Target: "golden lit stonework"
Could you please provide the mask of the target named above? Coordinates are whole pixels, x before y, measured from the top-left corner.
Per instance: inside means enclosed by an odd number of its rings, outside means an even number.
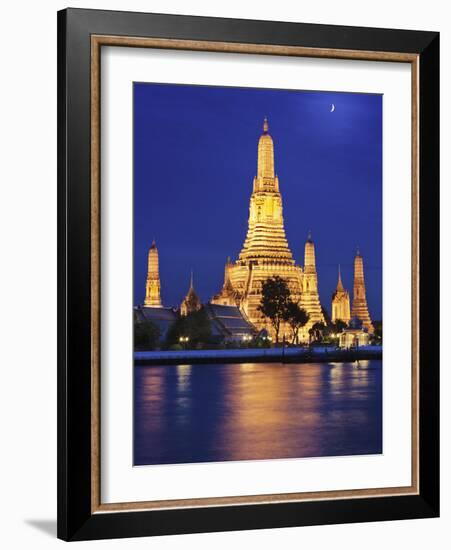
[[[363,259],[358,250],[354,262],[354,277],[353,300],[351,313],[351,317],[357,317],[363,323],[363,327],[371,334],[374,332],[374,328],[372,324],[368,309],[366,297],[366,291],[364,279],[364,274]]]
[[[351,318],[350,309],[350,300],[348,291],[346,291],[342,284],[340,267],[339,266],[338,280],[337,287],[332,297],[332,314],[331,318],[334,323],[339,320],[340,320],[348,324]]]
[[[148,273],[146,283],[146,292],[144,305],[148,307],[162,307],[160,292],[159,262],[158,251],[155,241],[153,241],[148,254]]]
[[[305,246],[305,270],[296,264],[286,238],[284,225],[282,199],[279,188],[279,181],[274,168],[274,146],[272,138],[268,132],[268,122],[265,118],[263,129],[258,145],[257,174],[254,178],[249,210],[248,229],[243,247],[236,262],[227,261],[224,285],[220,293],[214,296],[211,302],[215,304],[230,305],[238,305],[245,316],[258,330],[265,328],[272,335],[274,331],[269,320],[263,317],[258,309],[262,296],[262,283],[272,276],[279,276],[284,279],[290,288],[292,300],[298,302],[310,316],[309,322],[302,330],[299,335],[302,341],[308,340],[308,330],[316,322],[324,322],[318,292],[314,245],[310,235]],[[291,330],[288,325],[282,325],[279,336],[289,337]]]

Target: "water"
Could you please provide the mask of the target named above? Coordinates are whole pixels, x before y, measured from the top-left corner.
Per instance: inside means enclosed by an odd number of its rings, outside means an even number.
[[[157,366],[135,367],[134,442],[134,465],[187,463],[217,461],[374,454],[382,452],[382,361],[361,361],[358,369],[354,363],[325,363],[291,364],[269,363]]]

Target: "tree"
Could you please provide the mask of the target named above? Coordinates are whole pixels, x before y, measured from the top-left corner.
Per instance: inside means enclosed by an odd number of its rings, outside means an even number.
[[[292,343],[294,344],[297,340],[299,331],[302,327],[306,325],[309,319],[308,313],[296,303],[290,300],[287,305],[283,319],[289,324],[292,330]]]
[[[275,342],[279,343],[279,336],[280,326],[286,314],[287,305],[291,302],[290,297],[290,291],[285,280],[278,276],[273,276],[262,283],[262,296],[260,304],[257,309],[266,317],[269,318],[274,329],[275,333]]]
[[[148,320],[139,320],[135,314],[134,319],[134,350],[154,350],[158,345],[160,338],[160,331],[158,326]]]
[[[323,337],[323,334],[326,328],[325,324],[321,322],[318,322],[313,324],[313,325],[309,331],[310,336],[312,337],[314,341],[321,341]]]
[[[374,329],[374,333],[373,337],[376,342],[381,342],[383,337],[383,327],[381,319],[380,321],[374,321],[373,324]]]
[[[203,306],[201,309],[189,313],[185,316],[180,316],[172,325],[168,331],[166,339],[166,347],[171,347],[180,343],[180,338],[189,338],[185,346],[193,348],[203,346],[211,342],[212,334],[210,320]]]

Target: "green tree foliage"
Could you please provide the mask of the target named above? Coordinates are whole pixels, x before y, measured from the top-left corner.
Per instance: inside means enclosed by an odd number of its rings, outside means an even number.
[[[138,319],[136,315],[134,317],[134,349],[142,351],[153,350],[157,347],[160,339],[160,330],[155,324],[148,320],[144,320]]]
[[[324,334],[327,329],[326,325],[322,322],[318,322],[313,324],[309,331],[309,335],[310,335],[312,341],[322,342]]]
[[[262,285],[262,297],[258,309],[265,317],[269,318],[274,329],[275,333],[275,339],[276,345],[279,341],[279,336],[280,326],[286,314],[287,307],[290,302],[290,291],[285,280],[278,276],[268,278]]]
[[[200,348],[211,342],[212,338],[211,322],[204,308],[203,307],[197,311],[192,312],[185,316],[180,316],[173,324],[168,331],[166,339],[166,347],[180,346],[180,338],[184,338],[188,337],[188,341],[182,345],[186,348]]]
[[[340,319],[338,319],[334,324],[334,332],[338,334],[342,332],[347,326],[347,324],[343,321]]]
[[[290,326],[292,331],[292,343],[294,344],[297,340],[298,334],[300,329],[308,323],[309,317],[308,313],[296,303],[292,301],[289,301],[286,306],[283,318]]]
[[[373,337],[376,343],[377,342],[381,342],[383,338],[383,325],[381,320],[379,321],[374,321],[373,323],[374,329],[374,333]]]

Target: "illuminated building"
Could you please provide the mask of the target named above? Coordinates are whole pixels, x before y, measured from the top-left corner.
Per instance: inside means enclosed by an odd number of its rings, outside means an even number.
[[[315,248],[310,233],[305,246],[304,270],[296,264],[286,238],[284,225],[282,199],[279,187],[279,180],[275,172],[273,139],[268,132],[268,122],[265,118],[261,136],[258,145],[257,173],[253,181],[253,188],[250,200],[247,235],[238,258],[235,262],[227,261],[224,285],[220,293],[214,296],[210,303],[228,305],[238,304],[245,317],[259,330],[265,329],[274,336],[274,331],[268,318],[263,317],[258,308],[262,297],[262,284],[270,277],[278,276],[284,279],[290,290],[292,300],[300,304],[310,316],[308,324],[300,330],[299,336],[301,340],[308,341],[308,329],[316,322],[324,322],[318,291],[318,285],[315,261]],[[278,337],[290,337],[291,330],[287,323],[283,323]]]
[[[191,272],[190,285],[188,292],[181,305],[180,310],[181,315],[185,316],[190,313],[197,311],[201,308],[201,302],[197,294],[194,289],[193,279],[193,275]]]
[[[341,278],[341,271],[339,266],[338,281],[336,289],[332,297],[332,316],[331,318],[334,323],[339,320],[340,320],[348,324],[351,318],[350,311],[350,301],[349,294],[343,286]]]
[[[364,277],[363,259],[358,249],[357,251],[354,263],[354,276],[353,299],[351,313],[351,317],[356,317],[361,320],[365,329],[371,334],[374,332],[374,328],[372,324],[368,309],[366,297],[366,291]]]
[[[155,239],[150,248],[148,255],[148,273],[146,283],[146,292],[144,306],[151,307],[162,307],[162,303],[160,294],[160,290],[159,263],[158,250],[156,246]]]

